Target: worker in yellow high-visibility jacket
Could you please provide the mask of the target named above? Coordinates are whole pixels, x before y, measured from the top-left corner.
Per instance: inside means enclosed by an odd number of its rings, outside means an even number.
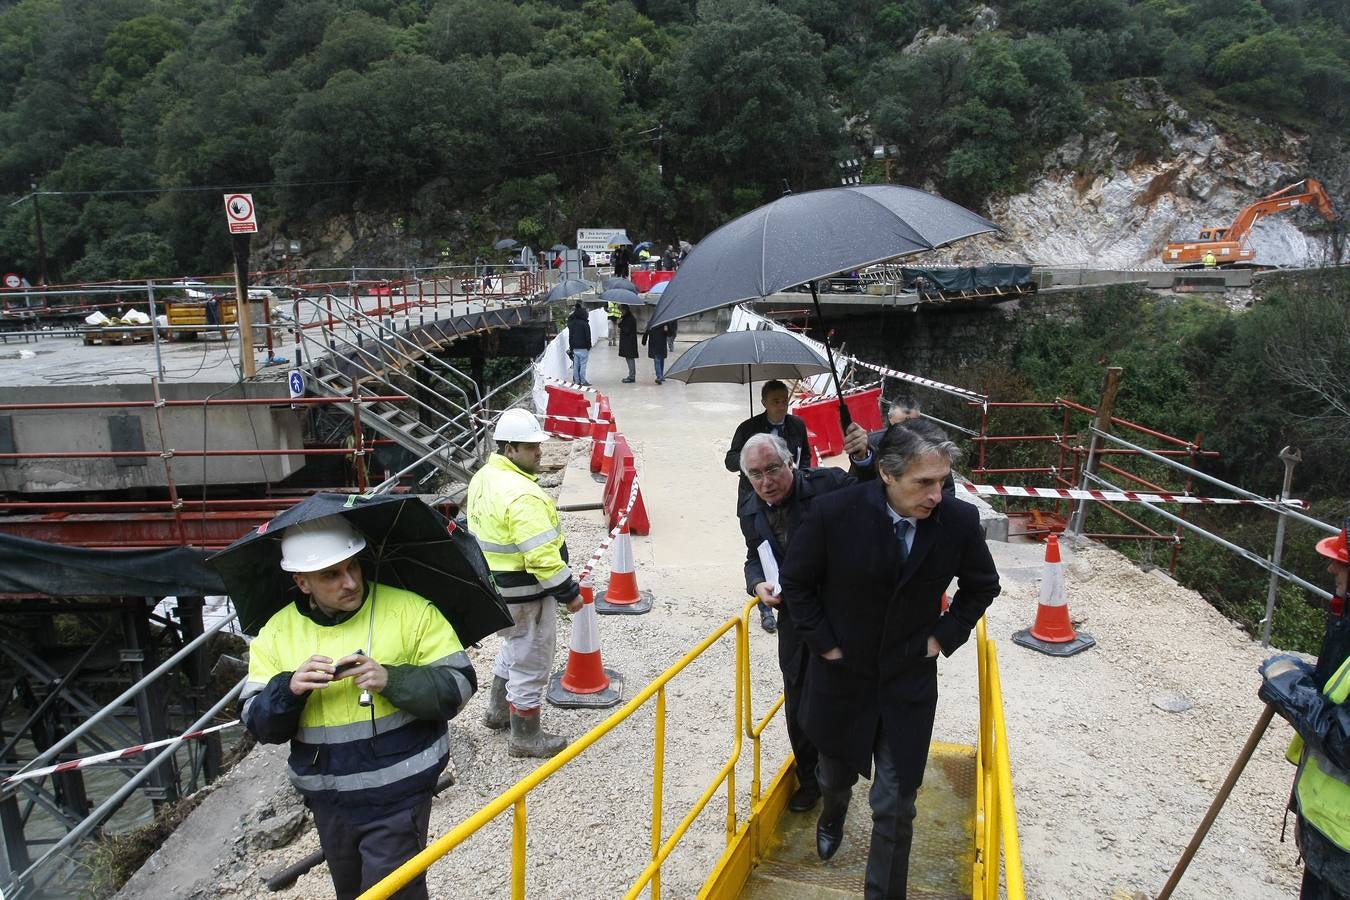
[[[358,556],[367,541],[339,514],[291,526],[283,535],[281,568],[291,573],[302,594],[267,620],[250,647],[249,673],[242,693],[244,726],[262,743],[290,742],[289,775],[310,808],[338,898],[354,898],[425,848],[433,790],[449,759],[448,723],[476,691],[475,672],[452,626],[429,601],[412,592],[365,581]],[[428,897],[423,875],[397,895],[408,899]]]
[[[1295,747],[1291,747],[1298,765],[1293,797],[1298,818],[1297,841],[1306,868],[1300,897],[1322,900],[1343,900],[1350,897],[1350,657],[1328,662],[1319,657],[1317,670],[1293,656],[1281,654],[1266,660],[1260,668],[1264,680],[1258,694],[1296,729]],[[1318,553],[1329,559],[1328,570],[1335,579],[1330,629],[1342,628],[1350,569],[1350,550],[1345,527],[1339,535],[1323,539],[1317,546]],[[1324,642],[1323,656],[1338,643],[1332,639]]]
[[[565,604],[570,612],[578,612],[582,604],[579,587],[568,564],[568,553],[555,505],[537,484],[542,442],[549,439],[532,413],[522,409],[511,409],[500,416],[492,433],[498,449],[470,480],[467,496],[469,529],[477,539],[499,591],[512,613],[514,625],[499,632],[503,640],[493,671],[494,676],[483,724],[496,731],[510,726],[509,754],[518,757],[551,757],[567,746],[564,738],[541,730],[540,708],[554,658],[557,620],[556,603]]]

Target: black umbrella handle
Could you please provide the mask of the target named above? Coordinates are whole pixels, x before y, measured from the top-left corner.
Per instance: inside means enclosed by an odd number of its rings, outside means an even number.
[[[846,433],[853,422],[850,409],[841,396],[838,406],[840,423],[842,432]]]

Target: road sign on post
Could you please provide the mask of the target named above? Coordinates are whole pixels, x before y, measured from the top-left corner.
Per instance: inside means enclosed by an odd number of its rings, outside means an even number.
[[[288,384],[291,400],[304,396],[306,392],[306,385],[304,373],[301,369],[292,369],[288,375]],[[301,408],[301,404],[293,404],[291,408],[296,409]]]
[[[231,234],[256,233],[258,230],[256,212],[251,194],[242,193],[224,194],[228,228]]]
[[[3,277],[3,286],[7,289],[17,289],[23,286],[23,279],[17,273],[6,273]]]

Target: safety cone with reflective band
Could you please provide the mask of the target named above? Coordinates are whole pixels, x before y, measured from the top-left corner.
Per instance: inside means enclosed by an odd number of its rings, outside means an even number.
[[[639,590],[636,577],[631,537],[626,523],[615,539],[611,564],[610,579],[603,597],[595,603],[596,611],[602,614],[625,614],[630,615],[643,614],[651,611],[654,599],[652,592]]]
[[[582,608],[573,616],[568,660],[565,668],[551,677],[546,695],[549,704],[563,708],[607,708],[618,704],[622,700],[623,679],[616,671],[604,668],[601,658],[598,623],[596,616],[592,586],[584,581],[581,586]]]
[[[1075,633],[1070,620],[1064,585],[1063,572],[1057,536],[1052,533],[1047,540],[1045,564],[1036,619],[1032,627],[1015,633],[1012,638],[1015,643],[1053,656],[1070,656],[1095,645],[1095,639],[1087,633]]]

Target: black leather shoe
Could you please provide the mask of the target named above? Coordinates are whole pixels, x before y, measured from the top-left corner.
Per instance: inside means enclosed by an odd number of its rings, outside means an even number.
[[[829,860],[835,855],[842,841],[844,821],[842,817],[833,822],[827,822],[823,814],[818,822],[816,832],[818,856],[823,860]]]
[[[821,792],[818,784],[804,784],[799,787],[789,800],[787,806],[791,812],[806,812],[814,808],[820,800]]]
[[[761,608],[761,624],[764,631],[771,634],[775,633],[777,629],[777,623],[775,615],[771,608]]]

